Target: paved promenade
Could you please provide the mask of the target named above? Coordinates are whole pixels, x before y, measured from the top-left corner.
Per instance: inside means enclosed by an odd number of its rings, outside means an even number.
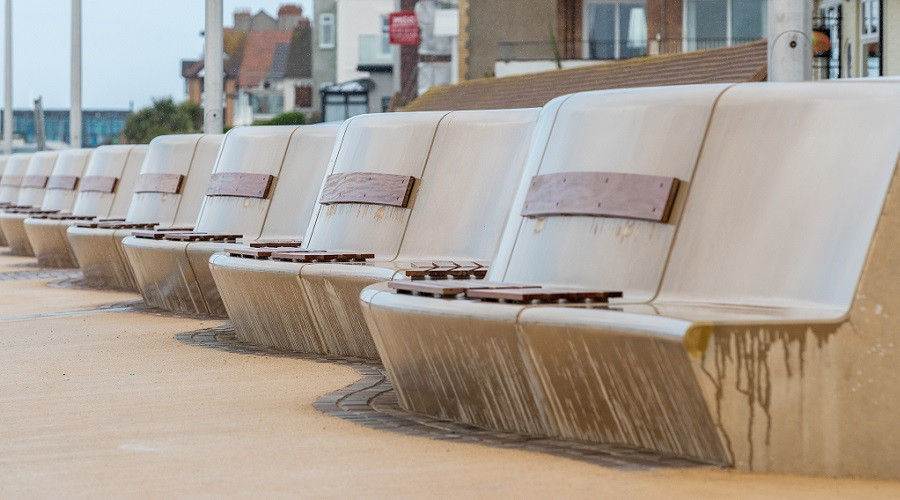
[[[513,436],[494,436],[399,413],[377,364],[313,360],[238,345],[222,321],[169,316],[142,309],[133,294],[71,288],[76,271],[43,270],[26,266],[34,260],[0,255],[0,498],[47,497],[264,497],[439,497],[744,498],[900,498],[899,483],[743,474],[643,455],[586,447],[571,450],[551,442],[529,442]]]

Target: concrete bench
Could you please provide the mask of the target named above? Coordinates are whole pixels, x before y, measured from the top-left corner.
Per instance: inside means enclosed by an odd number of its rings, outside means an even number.
[[[740,85],[727,90],[718,101],[684,205],[658,281],[647,297],[633,300],[627,290],[624,299],[604,307],[517,306],[397,295],[370,287],[362,296],[386,363],[405,407],[483,426],[554,437],[630,446],[754,470],[898,478],[898,441],[891,430],[900,406],[890,394],[898,378],[891,339],[898,260],[894,246],[899,206],[891,193],[900,147],[900,82],[864,82]],[[488,278],[546,282],[554,279],[532,280],[527,255],[521,255],[524,220],[501,259],[506,270]],[[641,273],[640,263],[626,259],[617,262],[626,272]],[[582,285],[615,286],[612,273]],[[517,334],[503,340],[487,326]],[[437,364],[445,368],[443,376],[427,369]],[[460,344],[466,345],[465,357],[456,354]],[[439,303],[444,318],[434,317]]]
[[[208,260],[211,255],[239,239],[249,241],[280,236],[284,224],[304,227],[312,212],[312,208],[332,151],[338,125],[312,125],[314,126],[246,127],[232,130],[226,135],[193,231],[183,233],[184,239],[175,239],[175,233],[143,232],[141,238],[129,237],[122,242],[144,300],[150,305],[173,311],[197,314],[226,315],[208,267]],[[284,214],[279,219],[270,215],[276,213]]]
[[[10,253],[14,255],[33,256],[33,252],[24,229],[25,213],[39,210],[44,199],[48,182],[56,164],[59,153],[54,151],[45,151],[33,154],[19,186],[19,192],[16,203],[0,212],[0,228],[6,238]]]
[[[655,295],[690,186],[714,105],[727,86],[710,85],[582,93],[558,98],[547,105],[521,182],[498,250],[485,279],[490,282],[622,292],[624,302],[648,302]],[[533,390],[528,361],[521,354],[516,319],[528,305],[492,301],[447,299],[394,293],[385,284],[368,287],[361,296],[368,324],[404,408],[493,429],[537,435],[551,435],[554,430]],[[559,174],[570,176],[656,176],[679,180],[681,185],[675,195],[667,222],[613,216],[575,215],[522,216],[534,181]]]
[[[175,228],[193,229],[224,135],[183,134],[157,137],[151,142],[134,189],[134,193],[124,222],[76,222],[66,233],[86,280],[93,285],[108,288],[139,291],[121,243],[137,229],[171,230]]]
[[[77,267],[77,261],[66,234],[68,227],[80,220],[107,219],[124,219],[131,200],[132,190],[147,151],[147,145],[110,145],[96,148],[78,184],[78,191],[71,213],[64,213],[36,215],[26,219],[24,223],[28,238],[40,265],[46,267]]]
[[[21,183],[30,162],[32,154],[20,153],[6,156],[6,160],[3,173],[0,177],[0,209],[4,209],[15,206],[17,202]],[[0,238],[5,247],[8,243],[6,238],[2,233],[2,227],[0,227]]]
[[[494,252],[513,193],[502,186],[518,184],[538,110],[515,110],[511,111],[375,115],[353,119],[346,124],[334,168],[320,195],[320,207],[306,234],[302,250],[262,249],[269,257],[256,250],[235,248],[211,258],[211,268],[239,337],[245,341],[305,352],[374,358],[378,355],[358,306],[358,294],[366,285],[399,277],[416,261],[450,259],[465,261],[484,259]]]

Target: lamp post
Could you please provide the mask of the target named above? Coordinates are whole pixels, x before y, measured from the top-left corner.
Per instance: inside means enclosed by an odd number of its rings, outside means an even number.
[[[5,11],[5,98],[3,128],[4,138],[3,138],[5,154],[12,154],[13,115],[12,102],[12,0],[6,0]]]
[[[223,57],[224,47],[223,22],[223,0],[206,0],[205,39],[204,86],[204,132],[210,134],[221,134],[223,130],[223,114],[222,105],[223,101],[224,75]]]
[[[812,0],[769,0],[768,13],[768,81],[803,81],[812,79]]]
[[[81,0],[72,0],[71,38],[71,96],[70,119],[70,146],[74,148],[78,148],[82,147],[82,104],[81,45],[82,40],[81,31]]]

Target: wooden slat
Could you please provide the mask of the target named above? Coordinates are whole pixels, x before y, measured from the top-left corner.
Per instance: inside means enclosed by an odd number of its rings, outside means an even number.
[[[391,174],[356,172],[329,175],[323,188],[319,203],[324,204],[352,203],[377,204],[405,208],[408,204],[415,178],[411,176],[406,176]]]
[[[228,196],[258,198],[262,199],[266,198],[275,177],[268,174],[261,174],[228,172],[226,173],[215,173],[211,177],[207,192],[207,196]]]
[[[400,293],[418,293],[441,297],[449,297],[458,295],[464,293],[468,290],[483,289],[505,289],[520,288],[527,285],[520,285],[507,283],[491,282],[480,280],[462,280],[455,280],[425,281],[397,280],[388,282],[388,287],[396,290]]]
[[[168,240],[193,242],[198,241],[218,241],[233,242],[238,239],[243,237],[243,234],[223,233],[207,233],[185,232],[171,232],[164,238]]]
[[[237,257],[259,259],[268,259],[272,253],[280,250],[280,248],[266,247],[234,247],[232,248],[226,248],[225,253],[230,256]]]
[[[23,177],[22,182],[20,187],[27,188],[44,188],[47,184],[49,177],[47,176],[29,175]]]
[[[149,192],[176,194],[181,191],[184,175],[178,174],[152,173],[147,173],[139,176],[135,184],[134,192],[138,193]]]
[[[81,181],[79,190],[83,192],[97,192],[114,193],[118,178],[111,176],[86,176],[81,179]]]
[[[267,240],[266,239],[254,241],[249,243],[248,246],[252,248],[287,248],[300,247],[302,244],[302,240]]]
[[[273,260],[287,261],[292,262],[360,262],[376,257],[373,253],[335,252],[295,251],[286,251],[273,252],[270,256]]]
[[[565,288],[528,287],[515,289],[473,289],[466,291],[466,297],[485,300],[504,301],[522,303],[571,301],[576,302],[607,302],[609,298],[622,297],[622,292],[612,291],[601,291]]]
[[[534,176],[521,213],[525,217],[535,217],[565,215],[580,215],[630,218],[667,223],[679,183],[677,178],[623,173],[591,172],[569,172]]]
[[[95,218],[94,216],[81,216],[69,214],[51,214],[46,218],[54,220],[91,220]]]
[[[99,224],[99,227],[106,229],[152,229],[159,223],[140,223],[118,222],[104,222]]]
[[[178,231],[170,230],[140,230],[136,231],[132,231],[132,235],[138,238],[159,240],[162,239],[168,235],[174,234]],[[190,232],[189,230],[184,232]]]
[[[23,178],[22,176],[3,175],[0,179],[0,186],[9,187],[18,187],[21,185]]]
[[[46,187],[47,189],[51,189],[74,190],[79,180],[77,176],[56,175],[58,176],[51,176],[48,181]]]

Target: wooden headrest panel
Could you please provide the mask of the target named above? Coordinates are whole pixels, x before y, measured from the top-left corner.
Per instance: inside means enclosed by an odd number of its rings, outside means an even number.
[[[48,181],[46,187],[48,189],[53,189],[74,190],[78,182],[78,176],[69,176],[59,175],[57,176],[51,176]]]
[[[88,191],[110,193],[114,193],[118,178],[111,176],[84,176],[81,181],[80,191]]]
[[[152,173],[147,173],[139,176],[136,182],[134,192],[137,193],[150,192],[176,194],[180,192],[183,183],[184,175],[178,174]]]
[[[630,218],[659,222],[668,221],[679,183],[678,178],[637,174],[602,172],[567,172],[534,176],[521,213],[525,217],[536,217],[566,215],[576,215]]]
[[[319,203],[324,204],[353,203],[374,204],[392,206],[403,208],[407,207],[415,179],[415,177],[391,174],[360,172],[329,175],[323,188]]]
[[[228,196],[258,198],[262,199],[267,198],[269,191],[274,179],[273,175],[263,174],[227,172],[212,174],[207,192],[207,196]]]
[[[23,177],[20,187],[37,188],[44,188],[48,181],[48,176],[29,175]]]
[[[23,178],[22,176],[17,176],[3,175],[0,179],[0,186],[11,187],[18,187],[21,185]]]

